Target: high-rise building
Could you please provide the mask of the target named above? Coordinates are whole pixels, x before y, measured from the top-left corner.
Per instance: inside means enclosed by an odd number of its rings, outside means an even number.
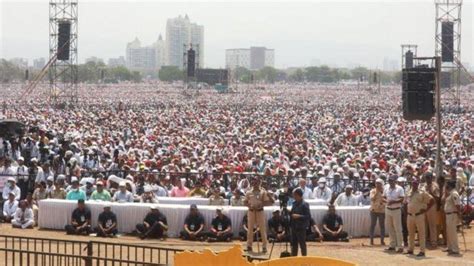
[[[183,63],[185,50],[189,49],[191,44],[196,51],[197,49],[198,56],[197,60],[200,67],[204,67],[204,27],[195,23],[191,23],[189,18],[186,14],[185,18],[181,16],[174,18],[168,19],[166,27],[166,64],[179,67],[181,70],[183,67]]]
[[[156,48],[153,46],[148,46],[142,47],[140,42],[138,38],[135,38],[135,40],[127,44],[126,53],[126,67],[132,70],[145,71],[152,71],[157,70],[156,63]]]
[[[44,58],[37,58],[39,59],[34,59],[33,62],[33,68],[36,69],[41,69],[45,66],[46,62],[46,59]]]
[[[226,52],[226,68],[234,69],[238,67],[242,67],[248,69],[250,69],[250,49],[227,49]]]
[[[155,59],[156,68],[159,69],[164,65],[166,65],[166,58],[165,47],[165,43],[163,39],[161,34],[160,33],[158,40],[155,42],[154,46],[156,50],[155,55],[156,58]]]
[[[226,68],[234,69],[238,67],[242,67],[253,70],[257,70],[267,66],[274,67],[275,55],[274,49],[268,49],[264,47],[250,47],[249,49],[245,48],[233,49],[226,49]]]

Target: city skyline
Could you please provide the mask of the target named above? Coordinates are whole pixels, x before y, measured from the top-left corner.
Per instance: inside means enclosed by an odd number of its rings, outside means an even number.
[[[203,53],[207,67],[225,67],[225,50],[238,47],[263,46],[278,50],[278,56],[275,60],[275,67],[280,68],[311,66],[315,64],[342,67],[364,66],[382,69],[385,61],[400,62],[400,43],[412,43],[420,45],[418,55],[429,56],[434,55],[434,18],[435,7],[432,1],[420,1],[413,3],[386,1],[381,3],[369,2],[333,2],[277,3],[263,2],[251,3],[245,2],[209,3],[195,2],[191,3],[143,2],[88,2],[80,2],[79,13],[79,62],[84,63],[85,59],[94,56],[101,58],[106,62],[111,58],[117,58],[124,55],[123,47],[137,36],[145,44],[156,42],[158,35],[165,32],[167,19],[182,14],[187,14],[197,23],[206,27],[206,46]],[[18,57],[27,58],[30,66],[35,58],[48,57],[48,2],[17,2],[0,0],[1,23],[0,42],[0,57],[8,59]],[[472,17],[473,2],[465,2],[463,8],[462,47],[462,61],[472,65],[474,55]],[[98,15],[108,10],[106,23],[102,22]],[[130,14],[130,10],[136,11],[140,16]],[[26,16],[14,16],[19,12],[23,12]],[[271,4],[273,9],[264,9]]]

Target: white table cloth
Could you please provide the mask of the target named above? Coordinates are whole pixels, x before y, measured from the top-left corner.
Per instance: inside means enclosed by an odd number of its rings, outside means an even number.
[[[55,229],[63,230],[64,226],[70,223],[73,210],[77,207],[77,202],[73,201],[49,199],[39,201],[38,223],[40,228]],[[135,230],[136,224],[141,223],[146,215],[150,210],[151,204],[137,203],[111,203],[112,207],[112,211],[116,214],[118,222],[118,231],[124,233],[129,233]],[[337,211],[344,221],[344,230],[348,232],[351,237],[368,236],[370,223],[369,206],[365,207],[337,207]],[[167,218],[169,227],[168,234],[171,237],[177,237],[182,229],[185,218],[189,212],[189,205],[179,204],[163,204],[158,204],[160,210]],[[224,206],[224,212],[231,219],[234,235],[237,235],[240,229],[242,219],[248,209],[245,207],[238,207]],[[98,215],[103,211],[104,202],[87,201],[86,206],[91,210],[93,227],[97,226]],[[215,215],[216,206],[198,206],[199,209],[205,219],[207,229],[211,222]],[[311,214],[316,223],[320,224],[324,215],[328,208],[324,206],[310,206]],[[279,207],[276,206],[265,207],[265,212],[267,219],[271,217],[271,212]]]
[[[192,204],[201,205],[209,205],[209,199],[207,198],[195,197],[157,197],[158,200],[160,204],[181,204],[188,205]],[[327,202],[323,200],[319,199],[310,199],[305,201],[311,206],[326,206]],[[229,205],[229,200],[225,199],[225,205]],[[274,204],[275,206],[279,206],[279,201],[277,200]]]

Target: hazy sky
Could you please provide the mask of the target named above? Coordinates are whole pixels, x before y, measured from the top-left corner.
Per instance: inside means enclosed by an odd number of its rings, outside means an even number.
[[[106,60],[111,57],[125,56],[125,45],[137,36],[146,46],[156,40],[161,32],[165,37],[166,18],[187,14],[192,21],[205,26],[205,63],[207,67],[223,67],[225,63],[225,49],[255,46],[264,46],[275,49],[275,67],[306,66],[316,62],[337,66],[362,65],[381,68],[385,57],[400,61],[400,43],[411,43],[419,45],[418,56],[434,56],[435,12],[434,1],[309,1],[304,2],[286,1],[248,1],[212,2],[192,1],[183,2],[143,1],[91,1],[79,0],[79,56],[80,62],[91,56],[98,56]],[[25,1],[11,0],[0,0],[0,58],[25,57],[31,60],[38,57],[48,57],[48,0]],[[474,65],[473,0],[464,0],[462,14],[462,61]]]

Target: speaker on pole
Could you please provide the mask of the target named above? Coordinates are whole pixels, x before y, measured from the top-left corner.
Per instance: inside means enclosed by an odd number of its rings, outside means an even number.
[[[434,103],[435,81],[436,68],[418,67],[414,68],[407,68],[403,69],[402,80],[402,99],[403,117],[407,120],[429,120],[434,116],[435,110]]]
[[[454,58],[454,23],[452,22],[442,22],[441,33],[442,41],[441,56],[442,62],[453,62]]]
[[[410,50],[408,50],[405,54],[405,68],[412,68],[413,66],[413,59],[414,55],[412,51]]]
[[[187,53],[187,76],[190,77],[194,77],[195,75],[195,51],[191,48],[190,48]]]
[[[58,24],[58,46],[57,48],[58,52],[57,59],[63,61],[69,60],[70,43],[70,39],[71,23],[68,21],[60,21]]]

